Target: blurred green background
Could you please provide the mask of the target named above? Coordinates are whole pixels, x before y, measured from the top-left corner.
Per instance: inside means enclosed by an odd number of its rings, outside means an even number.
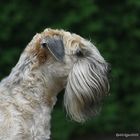
[[[57,28],[61,28],[78,34],[92,41],[97,47],[106,60],[112,65],[111,80],[111,88],[110,95],[104,102],[100,115],[83,124],[78,124],[70,120],[66,114],[63,105],[63,94],[59,94],[59,100],[56,105],[53,113],[52,126],[52,139],[55,140],[95,140],[102,136],[104,137],[110,135],[115,136],[116,133],[136,133],[140,132],[140,45],[140,0],[67,0],[4,0],[6,1],[1,0],[0,5],[0,79],[1,79],[10,73],[11,68],[16,64],[21,53],[27,44],[32,38],[36,32],[42,32],[46,27]]]

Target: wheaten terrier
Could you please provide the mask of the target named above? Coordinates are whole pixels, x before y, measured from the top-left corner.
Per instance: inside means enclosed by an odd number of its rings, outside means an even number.
[[[63,89],[65,89],[64,98],[64,105],[69,116],[74,120],[78,122],[83,122],[98,112],[100,104],[103,98],[107,95],[109,90],[108,74],[108,65],[95,46],[89,41],[73,33],[68,32],[61,30],[46,29],[41,33],[34,36],[32,40],[27,46],[23,52],[16,66],[12,70],[9,76],[2,80],[0,84],[0,140],[50,140],[50,127],[51,113],[56,102],[56,98],[58,93]]]

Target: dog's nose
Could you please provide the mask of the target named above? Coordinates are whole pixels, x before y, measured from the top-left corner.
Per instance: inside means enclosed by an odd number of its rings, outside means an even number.
[[[107,69],[108,74],[112,73],[111,72],[111,65],[109,63]]]

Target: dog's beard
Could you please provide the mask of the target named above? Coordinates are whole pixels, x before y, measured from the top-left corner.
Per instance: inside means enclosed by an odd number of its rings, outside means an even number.
[[[72,119],[78,122],[83,122],[89,118],[90,117],[95,115],[99,112],[100,108],[101,101],[104,96],[107,95],[109,88],[109,84],[107,76],[107,64],[104,60],[100,61],[100,62],[91,57],[87,57],[89,58],[79,60],[74,66],[72,71],[71,71],[69,75],[65,93],[64,98],[64,105],[68,114],[69,114]]]

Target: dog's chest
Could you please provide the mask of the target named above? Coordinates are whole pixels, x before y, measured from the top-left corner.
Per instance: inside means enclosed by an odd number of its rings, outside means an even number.
[[[18,140],[16,139],[17,137],[20,138],[22,140],[49,140],[50,136],[50,125],[51,113],[51,109],[45,105],[38,104],[34,107],[26,105],[25,104],[21,110],[21,106],[20,109],[16,106],[15,105],[15,109],[12,114],[12,119],[14,123],[13,125],[15,126],[16,130],[15,134],[13,135],[17,136],[13,139],[11,140]]]
[[[50,108],[49,108],[45,106],[40,106],[40,108],[37,108],[34,114],[32,119],[31,120],[29,124],[28,122],[28,128],[31,130],[29,130],[32,136],[33,137],[37,139],[35,140],[42,139],[46,139],[48,140],[50,137],[50,124],[51,116],[51,112]]]
[[[49,107],[42,105],[38,106],[38,108],[33,109],[32,112],[29,112],[29,110],[26,110],[27,108],[27,106],[25,107],[26,109],[22,110],[19,110],[16,105],[10,104],[6,110],[1,110],[1,112],[0,116],[2,116],[1,118],[3,121],[1,125],[0,126],[0,139],[13,140],[49,140],[50,136],[50,124],[51,114],[51,110]],[[3,114],[5,115],[2,115]]]

